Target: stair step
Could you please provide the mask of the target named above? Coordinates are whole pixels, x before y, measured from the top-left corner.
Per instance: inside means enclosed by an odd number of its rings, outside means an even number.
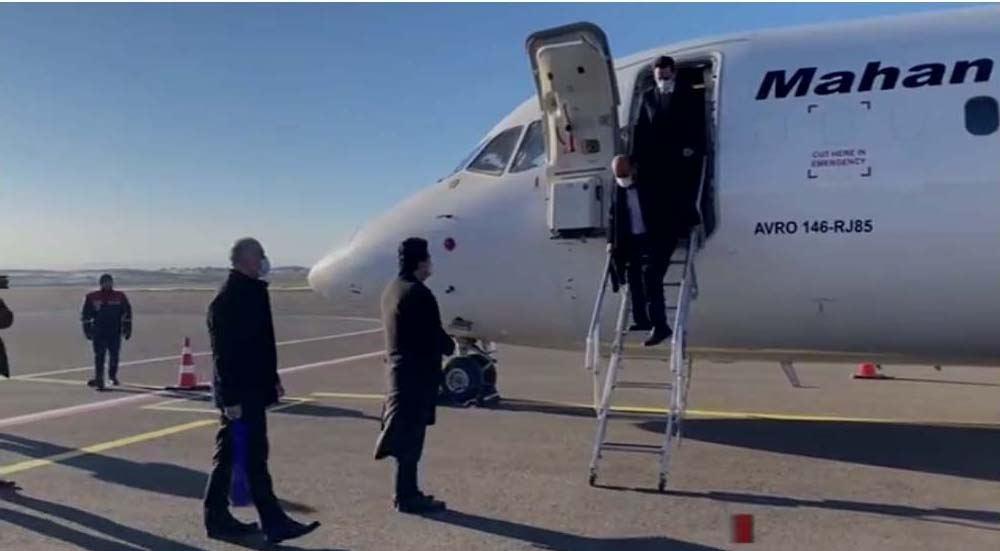
[[[600,446],[602,451],[611,451],[631,453],[636,453],[661,454],[661,446],[650,444],[607,442]]]
[[[657,390],[661,389],[668,390],[673,388],[673,384],[668,382],[644,381],[620,381],[614,384],[616,388],[629,389],[650,389]]]

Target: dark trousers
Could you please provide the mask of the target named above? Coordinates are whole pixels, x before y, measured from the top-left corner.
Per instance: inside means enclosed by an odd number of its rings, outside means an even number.
[[[105,361],[105,355],[108,359],[108,368],[110,379],[117,379],[121,341],[121,335],[98,335],[93,336],[92,342],[94,354],[95,372],[95,379],[99,381],[104,381]]]
[[[395,497],[398,502],[414,497],[419,494],[418,477],[418,465],[423,451],[426,433],[426,426],[420,423],[408,440],[408,444],[405,450],[396,455],[397,467],[395,478]]]
[[[629,252],[627,275],[632,304],[633,318],[636,324],[643,325],[650,324],[654,327],[661,328],[668,326],[667,322],[664,292],[664,278],[678,241],[676,237],[654,238],[647,234],[634,237],[634,242]]]
[[[223,416],[216,438],[216,447],[213,459],[213,467],[205,493],[204,503],[207,516],[219,516],[228,514],[229,498],[234,456],[234,423],[243,423],[246,429],[245,467],[253,501],[259,515],[262,527],[266,530],[285,519],[285,515],[274,493],[272,480],[267,465],[269,450],[267,435],[266,413],[264,407],[248,407],[244,405],[241,420],[231,421]]]

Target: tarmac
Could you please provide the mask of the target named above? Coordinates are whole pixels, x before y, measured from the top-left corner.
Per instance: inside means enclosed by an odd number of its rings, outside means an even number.
[[[656,492],[656,459],[645,455],[610,455],[602,464],[597,487],[588,486],[587,471],[594,432],[591,379],[582,368],[582,353],[499,346],[500,404],[493,408],[440,408],[421,467],[421,486],[448,502],[450,511],[424,518],[391,510],[392,462],[372,460],[384,386],[381,332],[377,320],[335,314],[334,306],[307,291],[273,291],[281,373],[288,397],[270,413],[271,469],[277,493],[293,516],[323,522],[319,531],[281,548],[316,550],[670,550],[1000,550],[1000,370],[960,367],[884,366],[894,381],[852,380],[855,365],[798,365],[803,388],[792,388],[776,364],[695,362],[685,439],[675,455],[667,493]],[[121,387],[101,394],[86,386],[92,356],[77,319],[85,289],[35,288],[2,291],[15,316],[15,326],[0,335],[8,346],[14,378],[0,382],[0,478],[16,480],[22,490],[0,497],[0,550],[187,551],[268,548],[258,536],[234,543],[208,540],[203,529],[201,504],[218,418],[205,394],[162,391],[176,382],[183,337],[191,337],[200,378],[211,376],[204,316],[211,291],[129,291],[135,312],[134,338],[122,347]],[[655,415],[625,415],[610,422],[613,440],[656,443],[664,428]],[[656,409],[665,405],[659,392],[621,391],[621,406]],[[733,543],[731,524],[734,514],[754,515],[754,544]],[[664,380],[665,362],[629,362],[629,379]],[[252,508],[236,508],[233,513],[247,521],[256,517]]]

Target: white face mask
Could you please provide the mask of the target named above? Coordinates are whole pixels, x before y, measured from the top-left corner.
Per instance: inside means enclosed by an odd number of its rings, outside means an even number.
[[[616,183],[621,187],[626,189],[632,186],[633,182],[631,177],[616,177]]]
[[[659,79],[655,82],[659,90],[663,91],[669,88],[672,88],[672,80],[668,79]]]
[[[269,275],[271,267],[268,257],[264,257],[261,261],[259,271],[259,278],[265,279]]]

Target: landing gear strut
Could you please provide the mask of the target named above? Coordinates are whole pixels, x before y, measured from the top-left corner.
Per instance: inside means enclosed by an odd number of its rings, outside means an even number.
[[[457,354],[444,365],[440,396],[443,402],[464,407],[475,405],[482,407],[494,404],[500,399],[496,386],[497,382],[496,360],[493,356],[494,350],[490,343],[468,338],[456,339],[458,347]]]

